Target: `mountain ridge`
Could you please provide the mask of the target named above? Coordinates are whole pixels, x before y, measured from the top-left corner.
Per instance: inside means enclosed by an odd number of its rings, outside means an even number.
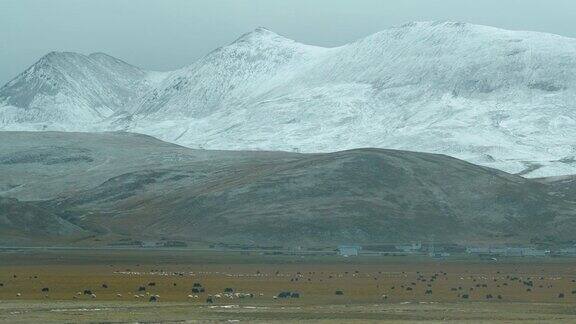
[[[568,130],[576,125],[576,114],[570,103],[576,100],[576,40],[546,33],[511,31],[485,26],[454,22],[414,22],[391,28],[342,46],[327,48],[301,44],[264,28],[258,28],[180,69],[164,74],[165,78],[151,85],[116,111],[107,113],[105,118],[80,126],[45,123],[46,129],[95,131],[124,130],[148,134],[164,140],[195,148],[299,151],[304,152],[327,152],[360,147],[377,147],[442,153],[475,163],[531,177],[576,174],[574,135]],[[0,107],[0,129],[38,129],[37,125],[10,122],[5,116],[10,109]]]

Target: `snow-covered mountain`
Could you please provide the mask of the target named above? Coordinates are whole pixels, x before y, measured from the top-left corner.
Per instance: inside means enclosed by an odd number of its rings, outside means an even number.
[[[125,106],[148,91],[157,79],[158,73],[145,71],[103,53],[94,53],[87,56],[69,52],[51,52],[43,57],[36,63],[0,89],[0,102],[5,106],[0,108],[0,123],[11,128],[50,128],[61,128],[66,130],[83,129],[119,111],[123,111]]]
[[[450,22],[412,23],[389,29],[341,47],[323,48],[301,44],[262,28],[244,35],[230,45],[217,49],[195,63],[173,72],[136,99],[123,101],[105,115],[110,117],[90,129],[123,129],[152,135],[164,140],[195,148],[226,149],[284,150],[308,152],[324,152],[360,147],[375,147],[441,153],[464,159],[471,162],[533,177],[576,173],[576,39],[534,32],[508,31],[490,27]],[[0,117],[5,129],[15,124],[26,129],[25,119],[7,118],[7,113],[21,108],[20,103],[9,96],[29,98],[25,81],[11,81],[0,93],[13,108],[0,108]],[[48,111],[70,108],[51,102]],[[78,122],[72,122],[68,128],[78,129]]]

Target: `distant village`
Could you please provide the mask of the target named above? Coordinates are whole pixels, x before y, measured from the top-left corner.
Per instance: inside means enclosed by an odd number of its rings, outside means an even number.
[[[389,244],[361,246],[353,244],[319,248],[305,248],[300,246],[287,248],[282,246],[258,246],[239,244],[216,243],[208,245],[210,249],[226,251],[232,250],[250,252],[259,252],[263,254],[321,254],[326,255],[335,254],[342,257],[369,256],[394,256],[411,255],[428,256],[434,258],[444,258],[466,255],[492,259],[500,257],[576,257],[576,245],[557,248],[544,249],[533,246],[510,245],[486,246],[467,246],[452,244],[439,244],[414,242],[406,244]],[[144,248],[170,248],[195,249],[188,246],[186,242],[162,239],[158,241],[147,240],[143,241],[126,239],[112,244],[114,246],[128,246]]]
[[[400,244],[384,246],[374,249],[374,248],[367,250],[358,245],[340,245],[337,250],[339,256],[348,257],[362,255],[426,255],[436,258],[443,258],[448,257],[454,254],[460,255],[464,254],[474,256],[490,258],[505,257],[546,257],[563,256],[576,257],[576,245],[562,248],[552,249],[540,249],[533,246],[464,246],[454,245],[436,246],[433,244],[409,243],[411,244]]]

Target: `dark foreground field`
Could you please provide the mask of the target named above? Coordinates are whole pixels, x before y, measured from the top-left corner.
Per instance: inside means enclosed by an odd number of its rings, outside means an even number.
[[[0,251],[0,321],[9,323],[28,322],[188,322],[215,320],[269,321],[337,321],[342,322],[387,321],[469,321],[474,322],[491,321],[576,322],[576,263],[569,259],[505,259],[494,262],[467,258],[443,260],[434,260],[423,257],[366,257],[342,259],[331,256],[270,256],[255,254],[177,251],[64,250],[22,251]],[[290,292],[293,297],[273,298],[282,292]],[[150,302],[151,296],[159,296],[157,302]]]

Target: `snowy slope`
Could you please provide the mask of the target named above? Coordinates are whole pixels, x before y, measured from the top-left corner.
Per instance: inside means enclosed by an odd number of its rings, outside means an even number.
[[[252,32],[243,35],[231,45],[219,48],[193,64],[172,73],[160,86],[143,97],[140,102],[135,104],[134,112],[138,115],[153,116],[160,119],[180,117],[198,117],[208,115],[216,111],[240,104],[248,98],[253,98],[258,96],[262,89],[274,84],[274,77],[281,76],[277,81],[279,85],[283,84],[291,74],[300,72],[293,67],[299,67],[307,63],[316,53],[325,52],[325,49],[300,44],[276,34],[264,28],[258,28]]]
[[[144,71],[103,53],[94,53],[87,56],[81,54],[66,52],[51,52],[0,89],[0,102],[5,106],[0,108],[0,124],[7,128],[62,128],[67,130],[80,129],[120,111],[133,100],[149,90],[153,82],[152,73]]]
[[[542,33],[508,31],[489,27],[458,23],[412,23],[384,31],[339,48],[325,49],[298,44],[267,31],[258,30],[250,35],[251,42],[236,42],[207,56],[199,62],[175,73],[153,94],[170,92],[170,96],[149,97],[140,107],[138,120],[130,129],[188,146],[219,149],[239,149],[299,150],[305,152],[330,151],[361,147],[382,147],[442,153],[511,172],[537,176],[576,173],[576,164],[571,162],[576,154],[576,40]],[[216,88],[218,95],[204,99]]]
[[[412,23],[389,29],[344,46],[330,49],[301,44],[261,28],[244,35],[230,45],[217,49],[195,63],[175,71],[143,95],[115,106],[115,114],[96,125],[78,127],[74,122],[68,129],[123,129],[152,135],[164,140],[195,148],[226,149],[282,150],[308,152],[325,152],[360,147],[375,147],[441,153],[464,159],[471,162],[533,177],[576,173],[576,40],[543,33],[510,31],[470,24],[446,22]],[[5,108],[0,108],[0,119],[6,119]],[[25,93],[16,89],[11,93]]]

